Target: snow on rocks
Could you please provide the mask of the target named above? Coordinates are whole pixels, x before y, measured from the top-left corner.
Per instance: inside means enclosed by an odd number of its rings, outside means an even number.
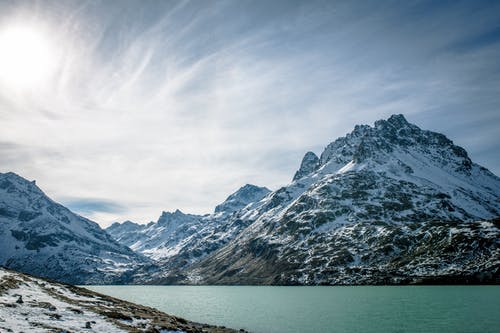
[[[4,290],[0,296],[0,328],[6,331],[15,332],[45,332],[56,329],[74,332],[81,332],[86,328],[86,323],[91,323],[92,329],[88,332],[125,332],[127,331],[110,322],[103,316],[89,310],[85,307],[69,301],[71,293],[67,292],[64,296],[60,294],[46,283],[11,272],[3,275],[0,279],[2,284],[9,284],[11,288]],[[86,303],[98,302],[96,298],[85,297]],[[23,302],[14,301],[23,298]]]
[[[51,282],[20,273],[0,268],[0,332],[32,332],[36,333],[55,332],[104,332],[108,333],[129,332],[202,332],[222,333],[237,332],[230,329],[193,323],[177,317],[168,315],[155,309],[123,301],[96,293],[83,288]],[[22,302],[15,301],[22,299]]]

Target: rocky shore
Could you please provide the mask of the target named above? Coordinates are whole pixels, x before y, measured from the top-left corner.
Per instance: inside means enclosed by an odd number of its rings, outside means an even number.
[[[55,332],[59,333],[82,332],[104,332],[108,333],[121,332],[149,332],[153,333],[190,332],[224,333],[245,332],[244,330],[235,330],[224,327],[197,323],[164,313],[156,309],[128,302],[91,291],[87,289],[38,278],[6,269],[0,267],[0,332]]]

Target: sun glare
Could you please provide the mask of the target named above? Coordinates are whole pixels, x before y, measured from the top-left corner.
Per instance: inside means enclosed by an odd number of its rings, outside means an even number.
[[[16,89],[35,88],[46,82],[50,77],[53,72],[56,63],[54,46],[45,34],[30,26],[11,26],[0,31],[0,80],[3,85]]]

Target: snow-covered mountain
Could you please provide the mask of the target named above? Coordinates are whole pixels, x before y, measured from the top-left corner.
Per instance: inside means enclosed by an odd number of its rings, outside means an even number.
[[[472,162],[465,151],[441,134],[423,130],[410,123],[401,115],[395,115],[386,120],[377,121],[374,126],[356,126],[354,131],[328,145],[319,159],[307,153],[292,183],[270,194],[255,214],[260,216],[232,241],[185,272],[186,280],[195,275],[197,281],[213,283],[296,283],[304,284],[333,283],[380,283],[449,277],[474,279],[478,275],[498,278],[500,261],[498,220],[483,222],[473,222],[500,217],[500,179],[484,168]]]
[[[260,187],[250,184],[246,184],[228,197],[224,202],[220,204],[215,207],[215,213],[230,213],[238,211],[244,208],[248,205],[252,203],[260,201],[264,197],[271,192],[270,190],[265,187]]]
[[[319,157],[310,151],[305,155],[291,183],[275,191],[252,185],[245,185],[216,207],[214,213],[205,215],[186,214],[180,211],[162,213],[157,222],[141,225],[129,221],[113,224],[104,232],[97,224],[75,214],[51,200],[34,184],[12,173],[0,174],[0,264],[22,271],[73,283],[173,283],[278,284],[338,284],[436,282],[500,282],[500,179],[486,169],[472,162],[464,149],[455,145],[442,134],[424,130],[410,123],[400,114],[370,125],[356,126],[352,132],[330,143]]]
[[[120,283],[123,275],[148,260],[115,241],[95,223],[74,213],[47,197],[35,184],[13,173],[0,173],[0,265],[20,271],[61,281],[77,284],[106,283]]]
[[[352,132],[330,143],[319,157],[308,151],[290,184],[268,194],[261,200],[229,215],[217,219],[212,216],[201,225],[229,226],[236,223],[240,226],[224,237],[219,237],[226,229],[199,229],[203,237],[195,233],[192,237],[202,242],[187,242],[162,264],[164,270],[152,276],[155,283],[278,283],[282,284],[379,283],[406,281],[466,278],[481,281],[498,279],[500,258],[498,247],[499,240],[498,219],[500,212],[500,179],[486,169],[472,162],[463,148],[457,146],[442,134],[424,130],[410,123],[401,115],[393,115],[389,119],[376,121],[374,126],[356,126]],[[213,240],[207,253],[205,240]],[[201,251],[203,255],[194,255]]]
[[[310,221],[312,217],[329,213],[325,218],[330,223],[338,224],[348,222],[370,221],[407,222],[433,220],[456,220],[465,221],[494,218],[500,216],[500,179],[484,168],[472,162],[464,149],[455,145],[442,134],[423,130],[412,124],[408,123],[402,115],[393,115],[387,120],[376,121],[374,126],[356,126],[353,132],[330,143],[319,158],[320,162],[308,174],[275,192],[276,200],[280,207],[286,208],[282,217],[297,223]]]
[[[157,260],[170,257],[178,252],[181,247],[195,234],[201,229],[203,225],[202,216],[187,214],[182,213],[179,209],[174,212],[163,212],[156,223],[152,222],[146,225],[141,225],[128,221],[121,223],[114,223],[105,230],[116,240],[129,247],[133,250],[141,253],[153,259]]]
[[[232,194],[222,203],[216,207],[214,214],[200,215],[185,214],[179,210],[172,212],[163,212],[157,222],[152,222],[146,225],[141,225],[128,221],[121,223],[115,223],[110,226],[106,230],[115,240],[146,256],[159,262],[162,273],[167,270],[171,273],[200,260],[229,242],[250,223],[249,219],[241,220],[240,215],[259,205],[259,201],[271,191],[266,188],[247,184]],[[144,275],[149,276],[150,273]],[[138,280],[142,281],[142,277]]]

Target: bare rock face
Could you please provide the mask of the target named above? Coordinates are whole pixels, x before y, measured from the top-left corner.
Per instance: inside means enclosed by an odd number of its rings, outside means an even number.
[[[293,181],[303,178],[305,176],[310,174],[318,169],[319,165],[319,157],[315,154],[312,152],[307,152],[303,158],[299,169],[295,174],[293,178]]]

